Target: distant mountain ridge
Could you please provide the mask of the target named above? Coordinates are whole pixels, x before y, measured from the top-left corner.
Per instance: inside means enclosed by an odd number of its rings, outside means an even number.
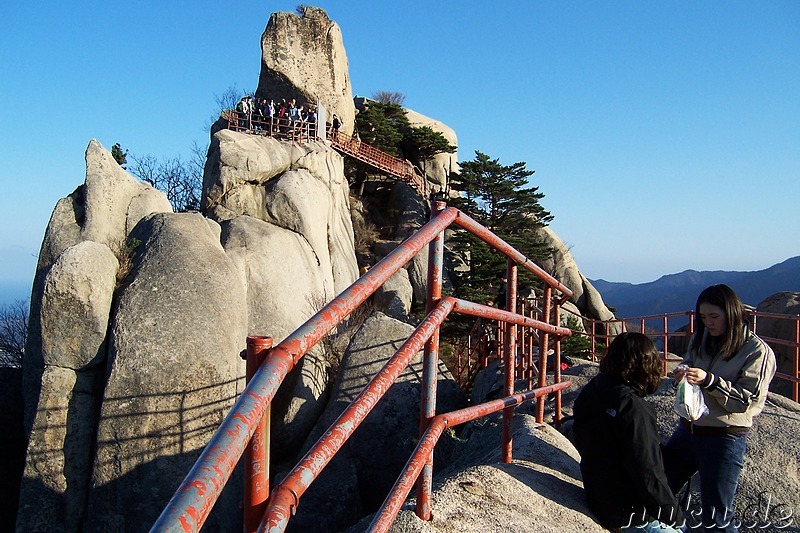
[[[599,292],[607,305],[616,309],[616,317],[627,318],[693,310],[698,293],[708,286],[723,283],[728,285],[737,292],[745,304],[755,306],[772,294],[789,291],[800,292],[800,256],[795,256],[764,270],[742,272],[720,271],[703,271],[687,270],[681,273],[665,275],[653,282],[638,284],[622,282],[610,282],[600,279],[590,281]]]

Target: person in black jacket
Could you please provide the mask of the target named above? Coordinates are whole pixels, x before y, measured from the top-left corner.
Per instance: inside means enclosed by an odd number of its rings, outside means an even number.
[[[574,440],[581,457],[581,465],[584,487],[590,508],[603,526],[612,530],[645,532],[650,531],[672,532],[683,521],[677,500],[668,486],[663,466],[654,408],[643,397],[658,390],[661,376],[660,362],[656,348],[648,337],[639,333],[622,333],[614,339],[600,365],[600,373],[584,387],[574,404]]]

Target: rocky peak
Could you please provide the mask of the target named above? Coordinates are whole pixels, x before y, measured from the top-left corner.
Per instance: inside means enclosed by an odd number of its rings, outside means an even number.
[[[335,112],[342,123],[341,131],[348,134],[352,133],[355,115],[347,58],[340,28],[322,9],[304,6],[302,15],[283,12],[273,13],[261,38],[262,64],[256,96],[260,98],[287,99],[296,98],[299,105],[316,104],[318,99],[326,109],[329,118]]]

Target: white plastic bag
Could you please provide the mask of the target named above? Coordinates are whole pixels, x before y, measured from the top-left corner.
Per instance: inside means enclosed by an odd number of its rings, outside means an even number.
[[[679,416],[690,421],[695,421],[709,412],[708,408],[705,403],[701,389],[698,385],[688,384],[684,376],[678,383],[674,409]]]

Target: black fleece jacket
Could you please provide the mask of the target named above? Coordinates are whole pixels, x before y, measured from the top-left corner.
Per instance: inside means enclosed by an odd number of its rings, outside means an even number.
[[[668,486],[664,471],[654,408],[625,383],[615,377],[599,374],[584,387],[574,405],[574,440],[581,457],[581,468],[584,486],[589,505],[603,526],[613,528],[639,525],[657,519],[668,524],[682,521],[677,501]]]

